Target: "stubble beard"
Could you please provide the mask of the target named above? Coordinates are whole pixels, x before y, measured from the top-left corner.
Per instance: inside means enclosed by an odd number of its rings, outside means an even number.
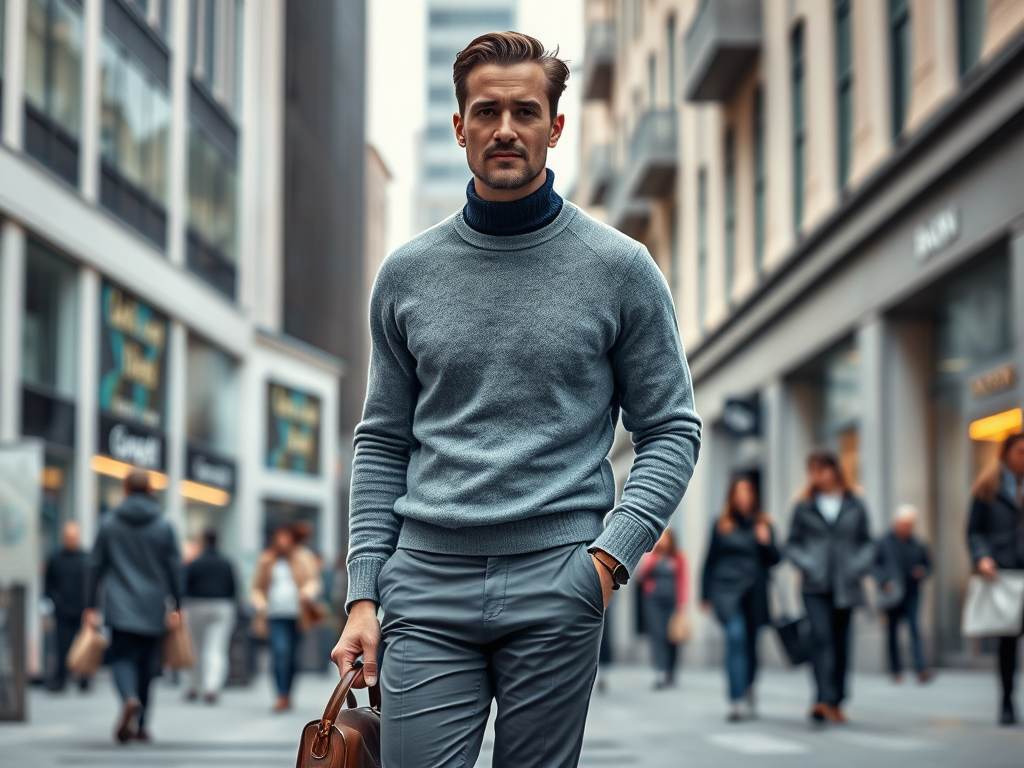
[[[536,163],[531,162],[531,158],[523,146],[516,146],[515,150],[521,152],[525,162],[522,171],[514,172],[509,169],[504,169],[496,171],[488,171],[488,159],[487,155],[479,162],[469,162],[470,168],[476,178],[492,189],[499,190],[517,190],[526,186],[536,179],[545,169],[546,161],[546,152],[541,156]],[[512,147],[503,147],[500,149],[508,151]]]

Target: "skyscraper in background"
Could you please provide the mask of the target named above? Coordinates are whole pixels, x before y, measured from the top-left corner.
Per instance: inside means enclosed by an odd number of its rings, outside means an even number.
[[[465,189],[470,177],[464,151],[455,141],[451,115],[459,108],[454,95],[452,68],[456,54],[478,35],[492,31],[507,31],[516,26],[516,0],[427,0],[426,91],[426,122],[421,143],[419,179],[414,225],[419,232],[441,221],[465,204]]]

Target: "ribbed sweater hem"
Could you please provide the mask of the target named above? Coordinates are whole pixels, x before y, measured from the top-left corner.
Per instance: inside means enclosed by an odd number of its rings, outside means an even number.
[[[399,548],[423,551],[439,554],[474,556],[496,556],[525,554],[570,544],[594,541],[603,531],[603,512],[594,510],[548,514],[499,524],[451,529],[407,518],[403,522],[398,542]]]

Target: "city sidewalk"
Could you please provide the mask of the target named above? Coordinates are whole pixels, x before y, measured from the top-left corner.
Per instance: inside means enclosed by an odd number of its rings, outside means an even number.
[[[683,670],[678,688],[660,693],[650,690],[651,673],[644,667],[618,667],[607,677],[608,692],[594,695],[581,766],[637,766],[655,768],[756,765],[760,768],[843,766],[847,768],[909,768],[926,767],[1019,768],[1024,762],[1024,727],[995,727],[995,674],[943,671],[931,685],[921,687],[912,682],[896,687],[882,676],[855,676],[848,725],[817,729],[807,723],[808,685],[805,672],[770,670],[762,677],[760,719],[736,725],[726,724],[722,674],[715,670]],[[265,677],[248,689],[229,689],[216,707],[182,701],[183,688],[157,685],[152,726],[154,744],[113,745],[110,734],[117,707],[109,679],[104,675],[89,694],[32,692],[29,724],[0,724],[0,766],[157,766],[169,768],[294,766],[298,734],[303,723],[319,717],[334,682],[329,677],[305,676],[298,683],[297,710],[285,715],[270,714],[271,694]],[[477,768],[489,768],[491,740],[489,736]]]

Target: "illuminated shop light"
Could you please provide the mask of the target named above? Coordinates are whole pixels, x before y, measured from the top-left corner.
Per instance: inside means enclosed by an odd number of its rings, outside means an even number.
[[[91,460],[90,465],[93,471],[103,475],[123,480],[135,468],[133,465],[118,461],[112,458],[100,455],[94,455]],[[168,482],[167,474],[149,470],[150,481],[151,487],[155,490],[162,490],[167,488]]]
[[[1022,423],[1022,409],[1016,408],[973,421],[968,428],[971,439],[979,441],[987,441],[1000,442],[1010,435],[1021,431]]]
[[[51,490],[58,490],[62,488],[64,483],[64,474],[62,468],[51,466],[43,467],[41,479],[41,485],[44,489]]]
[[[231,497],[229,493],[221,489],[208,485],[199,483],[189,480],[183,480],[181,483],[181,494],[186,498],[215,506],[225,506],[230,503]]]

